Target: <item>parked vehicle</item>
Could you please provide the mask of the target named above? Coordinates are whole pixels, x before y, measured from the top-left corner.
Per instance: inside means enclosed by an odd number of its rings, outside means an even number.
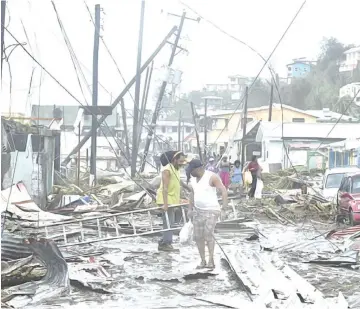
[[[346,167],[341,167],[329,169],[326,170],[323,179],[322,194],[325,198],[331,201],[335,202],[338,190],[339,190],[341,182],[345,174],[350,173],[360,172],[360,168],[356,166],[348,166]]]
[[[342,214],[349,218],[350,225],[360,224],[360,172],[350,174],[346,174],[343,178],[340,187],[338,191],[337,198],[338,211]]]

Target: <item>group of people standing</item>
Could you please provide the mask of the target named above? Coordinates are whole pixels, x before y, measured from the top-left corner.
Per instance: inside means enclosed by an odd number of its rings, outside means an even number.
[[[251,161],[244,165],[244,168],[241,168],[241,163],[238,159],[232,165],[227,156],[223,156],[220,162],[217,162],[213,157],[209,158],[209,161],[205,169],[218,174],[223,184],[227,190],[230,186],[236,192],[242,192],[245,183],[244,178],[244,173],[248,171],[251,173],[252,179],[251,187],[248,193],[249,197],[254,197],[255,192],[258,179],[261,179],[261,173],[262,169],[260,165],[258,164],[256,156],[253,156]]]
[[[217,191],[220,191],[222,196],[222,207],[227,208],[228,190],[230,183],[241,186],[243,182],[243,171],[239,160],[235,161],[232,169],[227,157],[223,157],[218,168],[215,160],[211,158],[206,166],[198,159],[194,159],[186,163],[186,156],[180,151],[169,151],[159,156],[159,161],[163,168],[161,174],[161,183],[157,193],[156,203],[164,210],[162,214],[164,231],[158,246],[158,251],[173,251],[173,233],[172,229],[175,222],[175,212],[176,208],[170,206],[180,204],[180,192],[181,186],[190,193],[190,198],[188,210],[188,218],[192,219],[194,227],[194,239],[197,245],[201,260],[198,268],[214,268],[214,253],[215,239],[213,235],[216,224],[218,222],[221,212],[221,207],[218,200]],[[249,196],[253,197],[255,192],[258,179],[261,175],[261,168],[254,156],[252,161],[245,166],[244,170],[249,171],[252,176],[252,186],[249,192]],[[180,168],[188,164],[186,169],[187,183],[181,180],[180,175]],[[207,262],[205,258],[205,247],[208,246],[209,257]]]
[[[183,187],[190,192],[190,198],[187,216],[192,219],[194,227],[194,239],[197,245],[201,259],[198,268],[214,268],[214,254],[215,240],[213,235],[215,227],[221,213],[221,207],[218,200],[217,193],[218,189],[222,195],[222,206],[227,208],[227,190],[216,173],[206,169],[203,163],[199,159],[194,159],[189,162],[186,169],[187,183],[184,183],[180,178],[180,168],[185,165],[185,155],[179,151],[170,151],[160,155],[160,161],[163,168],[161,175],[161,183],[157,193],[156,203],[163,209],[163,226],[165,230],[158,246],[158,251],[173,251],[172,240],[173,236],[172,229],[175,219],[175,209],[169,206],[180,204],[180,188]],[[205,247],[208,246],[209,257],[207,262],[205,258]]]

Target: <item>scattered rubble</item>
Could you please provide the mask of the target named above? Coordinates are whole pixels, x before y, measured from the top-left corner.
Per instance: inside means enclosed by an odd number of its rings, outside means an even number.
[[[45,291],[51,286],[50,297],[66,294],[71,285],[79,289],[83,289],[106,295],[116,293],[114,286],[123,279],[114,279],[110,272],[113,267],[123,267],[125,263],[137,259],[134,251],[130,257],[125,255],[118,261],[106,249],[86,245],[107,240],[142,235],[158,235],[162,228],[161,219],[156,216],[160,213],[154,202],[157,187],[161,184],[158,175],[143,175],[150,183],[135,182],[117,174],[102,178],[97,188],[80,187],[70,184],[56,187],[53,195],[49,197],[49,206],[47,211],[41,209],[33,202],[24,185],[20,183],[2,191],[2,214],[5,219],[5,230],[2,238],[2,269],[3,301],[9,306],[19,307],[44,302],[48,298]],[[284,225],[294,225],[309,219],[327,222],[334,219],[336,215],[336,208],[321,196],[303,187],[316,187],[320,171],[300,172],[301,180],[292,171],[281,171],[275,174],[263,175],[268,188],[273,187],[272,194],[264,194],[263,200],[232,200],[222,215],[222,221],[216,226],[216,232],[239,230],[246,234],[249,242],[259,240],[262,249],[270,251],[300,250],[312,252],[314,246],[329,254],[319,254],[303,261],[314,264],[358,268],[359,229],[344,232],[329,233],[328,238],[341,238],[342,250],[324,238],[289,244],[281,247],[272,244],[252,221],[256,217],[266,216]],[[301,280],[293,275],[287,266],[274,259],[264,262],[257,253],[251,253],[264,272],[261,276],[284,276],[283,286],[269,285],[257,292],[251,291],[257,298],[258,309],[272,304],[276,306],[279,302],[295,305],[314,302],[325,304],[323,308],[334,308],[328,303],[336,304],[337,308],[345,308],[346,302],[340,294],[337,300],[324,300],[323,296],[314,290],[310,293]],[[218,274],[212,271],[186,270],[177,272],[137,275],[136,279],[146,282],[159,281],[167,281],[175,284],[190,280],[203,279],[209,280]],[[213,298],[196,295],[195,300],[238,309],[238,305],[230,306],[230,301],[220,301],[221,297]],[[284,283],[290,280],[300,284],[303,289],[297,295]],[[32,236],[48,238],[39,242],[32,240],[29,245],[23,242],[23,238]],[[52,262],[40,255],[45,252],[48,256],[55,255]],[[188,196],[184,190],[181,194],[186,206]],[[243,281],[244,271],[234,270]],[[175,230],[180,230],[183,218],[176,225]],[[149,253],[144,251],[140,254],[146,259]],[[55,276],[51,268],[59,272],[59,277]],[[253,303],[243,301],[246,306]]]
[[[34,239],[27,239],[23,241],[30,248],[34,255],[42,264],[46,269],[46,274],[40,281],[31,281],[15,286],[3,289],[2,290],[2,301],[15,308],[21,308],[31,304],[38,304],[43,302],[48,299],[61,296],[69,292],[70,288],[68,269],[68,266],[54,242],[43,239],[38,240]],[[23,264],[23,262],[17,264],[19,265]]]

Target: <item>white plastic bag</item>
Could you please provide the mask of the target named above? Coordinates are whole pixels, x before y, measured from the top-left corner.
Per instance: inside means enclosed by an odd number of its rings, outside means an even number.
[[[192,222],[189,220],[182,228],[179,235],[181,245],[182,244],[187,244],[191,243],[193,234],[193,230],[194,228]]]
[[[263,181],[259,178],[258,177],[256,184],[256,189],[254,195],[255,199],[261,199],[262,197],[263,184]]]
[[[248,171],[246,171],[246,173],[245,171],[243,175],[244,179],[244,184],[246,185],[250,185],[252,182],[252,176],[250,172]]]

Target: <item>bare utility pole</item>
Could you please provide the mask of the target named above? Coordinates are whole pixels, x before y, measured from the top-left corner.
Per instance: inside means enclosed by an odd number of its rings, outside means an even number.
[[[206,97],[205,101],[204,112],[204,160],[206,160],[207,156],[207,150],[206,152],[207,142],[207,109],[208,101]]]
[[[144,156],[140,171],[143,172],[145,167],[146,159],[150,147],[151,141],[153,135],[153,131],[155,130],[157,120],[161,107],[162,100],[166,89],[167,83],[166,79],[162,84],[160,90],[157,102],[156,103],[155,110],[152,117],[151,125],[147,138],[144,151]],[[172,43],[172,50],[169,61],[168,66],[170,69],[174,59],[175,55],[178,45],[183,26],[186,16],[186,12],[184,12],[181,17],[181,19],[178,31],[175,40],[173,45]]]
[[[98,64],[99,50],[100,28],[100,5],[96,3],[95,8],[95,29],[94,38],[93,61],[93,83],[92,104],[95,108],[98,104]],[[90,186],[96,186],[96,164],[97,130],[97,115],[95,112],[92,117],[92,126],[91,153],[90,176],[89,180],[90,182]]]
[[[141,108],[140,113],[139,126],[139,130],[138,145],[140,145],[142,132],[143,128],[144,120],[148,97],[150,86],[152,75],[153,70],[153,66],[154,62],[152,62],[151,65],[151,67],[148,67],[146,74],[145,83],[142,100]]]
[[[202,158],[202,152],[201,150],[199,136],[197,128],[197,124],[195,111],[194,104],[193,102],[190,102],[191,106],[193,121],[195,128],[195,133],[197,142],[197,146],[200,160],[203,161]]]
[[[127,132],[127,126],[126,115],[125,104],[123,99],[122,97],[120,105],[121,107],[122,121],[124,133],[125,143],[125,152],[128,160],[130,160],[130,151],[129,140]]]
[[[181,150],[182,151],[186,150],[184,148],[185,132],[184,122],[184,118],[182,118],[182,128],[181,126],[182,135]]]
[[[132,147],[131,170],[131,177],[135,177],[136,173],[136,168],[138,149],[138,135],[139,117],[140,97],[141,75],[141,60],[142,50],[143,32],[144,24],[145,4],[145,0],[142,0],[141,5],[141,11],[140,24],[138,42],[137,62],[136,73],[135,96],[134,108],[133,115],[133,130]]]
[[[0,52],[1,60],[1,82],[2,82],[3,64],[5,48],[4,38],[5,30],[5,25],[6,7],[6,1],[4,1],[0,0],[1,4],[1,15],[0,19],[1,33],[0,42],[0,46],[1,54]]]
[[[179,151],[182,150],[181,147],[181,126],[182,116],[182,112],[180,109],[178,124],[178,149]]]
[[[166,45],[168,40],[174,33],[178,29],[175,25],[165,37],[161,43],[143,65],[141,68],[142,73],[150,64],[162,49]],[[77,153],[78,149],[80,149],[87,141],[91,137],[92,133],[90,132],[85,135],[79,144],[74,147],[74,148],[64,160],[62,163],[63,165],[67,165],[70,161],[73,155]],[[135,82],[136,76],[134,76],[121,92],[111,105],[112,109],[116,108],[125,95],[128,92]],[[96,130],[100,125],[104,122],[108,115],[102,115],[98,120],[97,125],[94,129]]]
[[[245,139],[246,135],[247,119],[247,113],[248,95],[248,86],[246,86],[245,93],[245,99],[243,111],[243,127],[242,125],[243,134],[241,142],[241,163],[242,169],[243,169],[245,161]]]
[[[272,109],[273,105],[272,107],[273,101],[273,88],[274,90],[273,80],[271,86],[270,97],[269,108],[268,121],[271,122],[272,118]]]
[[[81,159],[80,148],[78,152],[77,163],[77,186],[80,187],[80,165],[81,167],[80,163]],[[79,121],[78,128],[78,140],[80,143],[81,135],[81,121]]]

